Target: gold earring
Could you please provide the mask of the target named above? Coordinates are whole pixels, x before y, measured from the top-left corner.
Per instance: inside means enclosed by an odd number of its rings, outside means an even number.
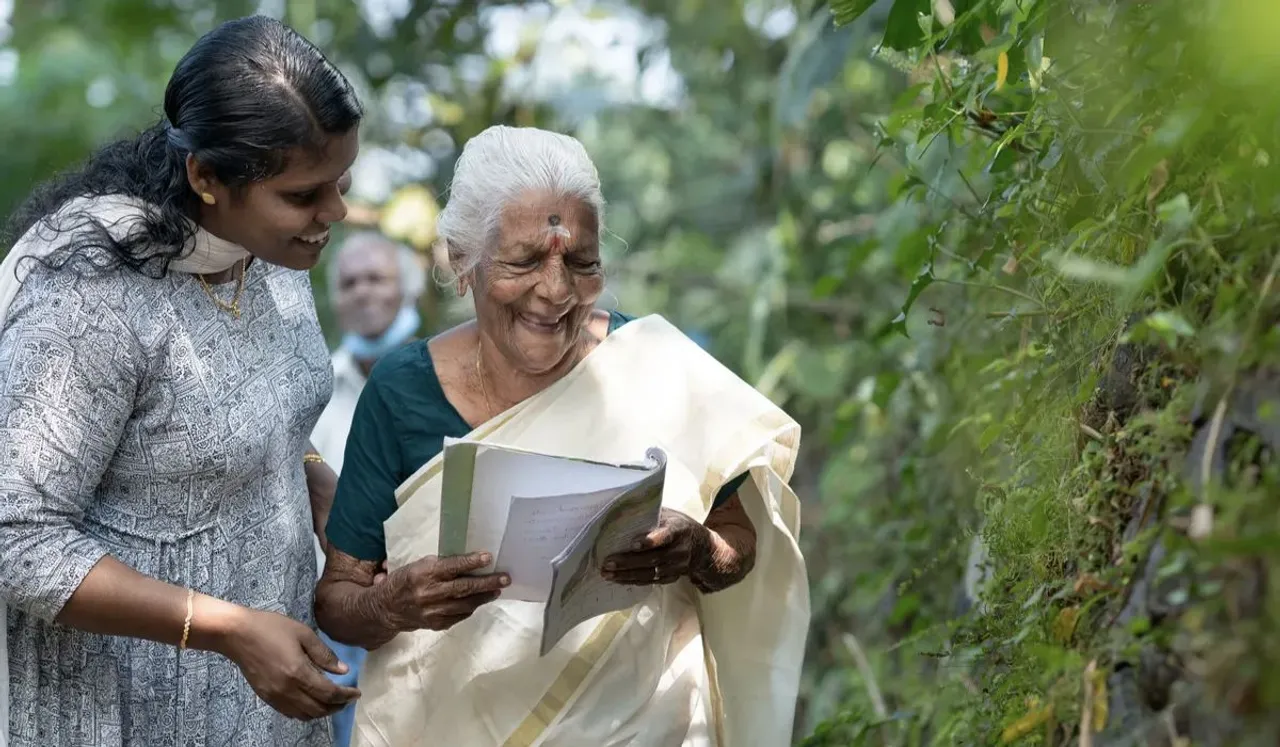
[[[216,201],[215,197],[211,193],[207,192],[202,192],[200,196],[204,203],[210,205],[214,205]]]

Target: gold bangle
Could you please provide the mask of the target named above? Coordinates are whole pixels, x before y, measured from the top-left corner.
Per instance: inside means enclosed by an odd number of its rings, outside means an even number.
[[[319,453],[311,452],[304,454],[303,459],[304,464],[317,463],[325,463],[323,458]]]
[[[195,593],[193,589],[188,589],[186,604],[186,615],[183,628],[183,632],[179,647],[180,650],[186,650],[194,611],[194,595]]]

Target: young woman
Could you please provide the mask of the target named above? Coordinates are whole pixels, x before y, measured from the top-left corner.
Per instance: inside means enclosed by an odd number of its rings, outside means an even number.
[[[332,739],[326,717],[359,695],[324,676],[344,669],[311,628],[315,557],[311,532],[325,521],[336,478],[309,450],[308,436],[331,392],[332,374],[306,271],[317,262],[333,224],[342,220],[363,110],[347,80],[314,46],[278,21],[255,17],[228,22],[200,39],[179,63],[166,89],[163,119],[134,138],[108,144],[79,169],[39,188],[11,220],[12,249],[0,270],[0,595],[7,604],[7,653],[8,714],[0,729],[11,747],[215,745],[328,745]]]

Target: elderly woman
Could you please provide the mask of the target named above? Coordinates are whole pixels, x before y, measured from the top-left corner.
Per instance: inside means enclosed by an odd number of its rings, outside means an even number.
[[[332,377],[308,279],[334,224],[344,219],[349,168],[357,155],[361,107],[350,84],[316,47],[277,21],[256,17],[227,22],[200,39],[178,64],[165,91],[164,118],[134,137],[104,146],[82,167],[39,189],[12,220],[17,241],[0,270],[0,598],[7,602],[7,672],[1,672],[0,725],[10,747],[330,745],[328,716],[359,695],[323,676],[344,670],[310,625],[316,572],[312,528],[326,515],[337,477],[307,452],[309,432],[329,396]]]
[[[466,144],[438,228],[462,292],[473,294],[477,318],[427,341],[409,344],[379,361],[358,404],[327,535],[331,546],[317,594],[317,620],[330,637],[369,649],[353,744],[393,747],[419,743],[423,733],[448,744],[549,746],[779,744],[789,740],[808,606],[803,564],[795,545],[797,507],[787,486],[799,431],[790,419],[657,316],[636,320],[594,307],[605,285],[600,253],[604,203],[595,167],[577,140],[541,130],[494,127]],[[638,460],[647,446],[662,445],[670,460],[660,523],[627,553],[607,558],[595,572],[616,583],[653,587],[647,603],[592,620],[571,631],[547,657],[539,657],[540,605],[500,599],[508,577],[484,572],[496,547],[454,557],[434,557],[438,533],[441,452],[444,438],[462,437],[599,459]]]

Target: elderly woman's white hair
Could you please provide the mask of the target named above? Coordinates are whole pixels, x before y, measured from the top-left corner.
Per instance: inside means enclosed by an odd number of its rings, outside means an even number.
[[[500,126],[488,127],[466,143],[456,165],[447,203],[437,219],[438,241],[442,243],[437,252],[446,256],[455,275],[464,275],[474,269],[487,254],[493,251],[503,209],[526,193],[545,193],[582,200],[595,212],[600,233],[604,232],[604,202],[597,169],[581,143],[573,137],[537,128]]]
[[[376,247],[380,247],[392,250],[397,258],[403,306],[414,306],[425,290],[426,272],[422,262],[412,249],[375,231],[357,231],[347,236],[332,258],[327,262],[326,277],[330,298],[336,295],[340,278],[338,258],[345,252]]]

